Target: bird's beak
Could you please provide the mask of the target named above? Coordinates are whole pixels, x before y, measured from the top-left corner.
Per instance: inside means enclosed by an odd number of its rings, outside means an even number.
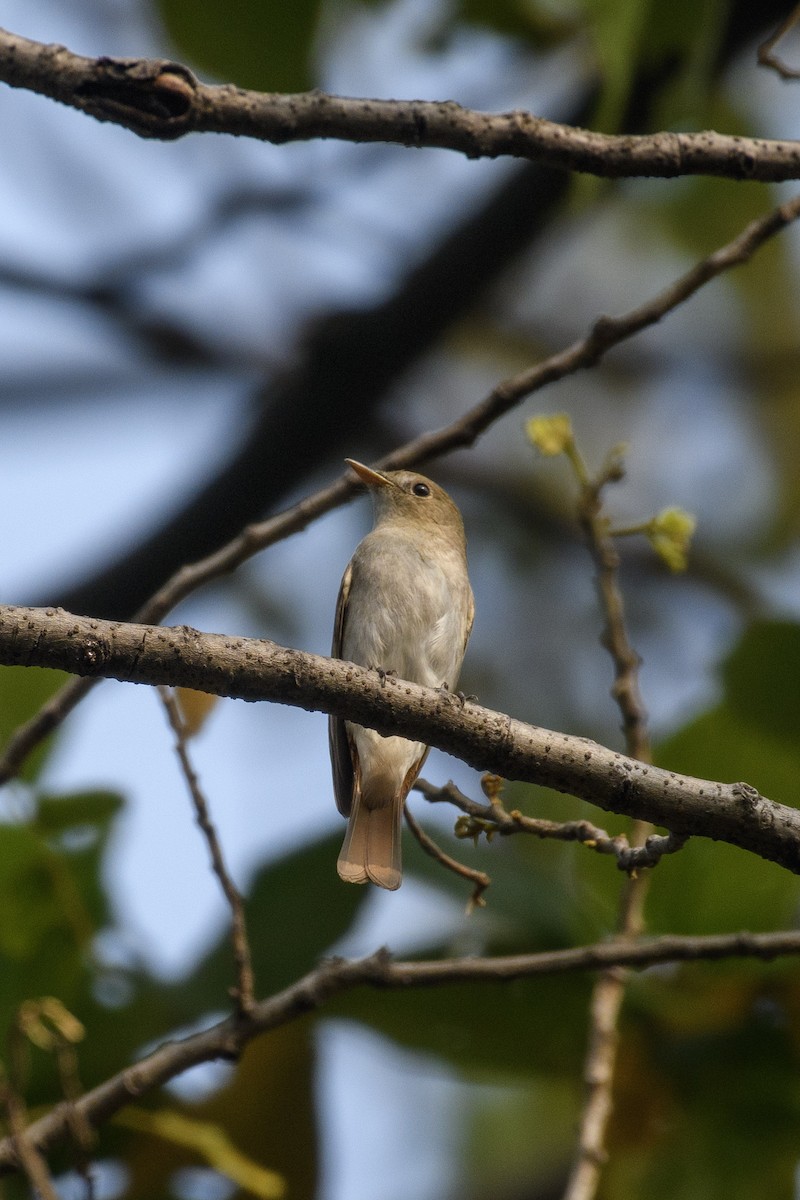
[[[366,486],[370,488],[382,488],[394,486],[391,480],[381,473],[357,461],[348,458],[344,460],[350,468],[355,472]]]

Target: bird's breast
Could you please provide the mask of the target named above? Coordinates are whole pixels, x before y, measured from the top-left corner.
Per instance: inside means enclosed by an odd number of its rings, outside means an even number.
[[[401,677],[428,686],[455,685],[463,655],[470,594],[463,555],[410,544],[402,540],[372,536],[365,539],[356,553],[343,633],[342,657],[365,665],[395,672]]]

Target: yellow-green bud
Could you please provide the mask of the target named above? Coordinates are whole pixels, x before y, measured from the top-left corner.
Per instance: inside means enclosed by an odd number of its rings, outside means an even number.
[[[662,510],[647,526],[647,535],[655,551],[672,571],[678,572],[686,569],[689,548],[696,525],[695,517],[681,508],[674,507]]]
[[[553,456],[563,453],[573,441],[573,433],[571,421],[569,415],[562,413],[548,416],[540,416],[529,419],[526,423],[526,433],[533,446],[546,456]]]

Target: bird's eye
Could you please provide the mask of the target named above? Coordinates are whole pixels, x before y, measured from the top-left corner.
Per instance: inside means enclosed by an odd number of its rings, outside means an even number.
[[[430,495],[430,489],[426,484],[419,482],[413,485],[412,490],[413,494],[419,497],[426,497]]]

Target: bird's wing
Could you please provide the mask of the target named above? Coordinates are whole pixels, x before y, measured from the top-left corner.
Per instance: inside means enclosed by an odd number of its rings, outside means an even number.
[[[469,599],[467,619],[464,642],[464,651],[466,651],[466,647],[470,637],[473,628],[475,612],[474,599],[471,589],[469,590]]]
[[[335,716],[329,716],[329,741],[335,798],[338,809],[343,816],[349,816],[352,802],[353,784],[353,768],[350,743],[344,720]],[[352,578],[352,562],[347,568],[342,579],[337,601],[331,656],[335,658],[341,658],[348,597]]]

